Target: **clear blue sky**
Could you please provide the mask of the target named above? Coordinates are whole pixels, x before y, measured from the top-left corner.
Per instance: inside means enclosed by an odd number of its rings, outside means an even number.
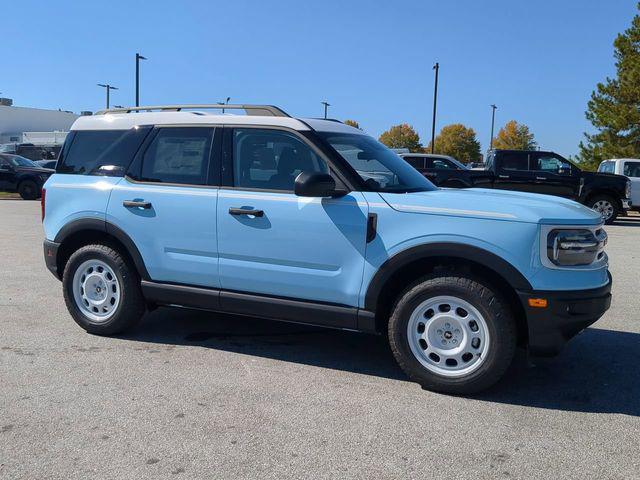
[[[617,33],[627,28],[636,10],[636,0],[510,1],[333,1],[274,1],[244,0],[222,1],[52,1],[6,0],[0,8],[2,19],[3,73],[0,77],[0,91],[17,105],[78,111],[104,108],[104,92],[95,83],[110,83],[121,88],[112,94],[112,104],[134,105],[134,55],[137,50],[150,59],[142,64],[141,103],[150,104],[190,102],[210,103],[232,96],[232,102],[272,103],[297,116],[321,116],[323,99],[331,102],[330,117],[356,119],[367,132],[376,136],[392,125],[406,121],[416,127],[425,145],[430,138],[434,61],[441,64],[437,127],[458,121],[475,129],[485,151],[490,136],[490,103],[497,103],[497,127],[512,118],[529,125],[541,147],[567,155],[574,154],[584,131],[590,128],[583,115],[590,94],[597,82],[615,73],[612,43]]]

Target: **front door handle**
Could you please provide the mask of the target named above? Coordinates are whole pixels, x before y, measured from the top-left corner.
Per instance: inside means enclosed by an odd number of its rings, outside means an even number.
[[[237,208],[232,207],[230,208],[229,209],[229,214],[237,216],[240,215],[245,215],[259,217],[263,217],[265,211],[257,209],[253,209]]]
[[[150,209],[152,206],[151,202],[132,200],[126,200],[124,201],[123,202],[123,206],[127,208],[135,208]]]

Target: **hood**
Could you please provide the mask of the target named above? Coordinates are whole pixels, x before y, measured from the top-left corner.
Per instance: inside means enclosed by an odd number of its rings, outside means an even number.
[[[480,218],[531,223],[570,225],[596,225],[602,222],[601,215],[578,203],[560,197],[522,192],[485,189],[441,189],[434,191],[398,194],[390,193],[380,193],[383,199],[395,210],[409,213],[432,214]]]
[[[43,168],[41,167],[15,167],[16,172],[27,173],[31,173],[46,174],[50,175],[56,172],[55,171],[54,169]]]

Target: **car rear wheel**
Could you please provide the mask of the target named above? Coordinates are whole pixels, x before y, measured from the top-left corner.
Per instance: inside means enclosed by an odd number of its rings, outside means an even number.
[[[136,271],[118,251],[106,245],[96,244],[82,247],[71,256],[64,269],[63,280],[64,297],[68,309],[75,321],[88,332],[100,335],[113,335],[131,328],[140,320],[145,312],[145,304],[140,286],[140,281]]]
[[[22,199],[27,200],[33,200],[37,199],[40,195],[40,190],[35,182],[31,180],[25,180],[19,184],[18,188],[18,192],[22,198]]]
[[[590,199],[588,206],[601,215],[605,224],[612,224],[616,219],[619,213],[619,209],[618,202],[613,198],[607,195],[598,195]]]
[[[477,279],[458,273],[449,275],[435,275],[426,277],[415,283],[401,295],[393,310],[389,323],[389,340],[394,356],[407,375],[426,389],[455,394],[470,394],[487,388],[499,380],[512,362],[516,345],[516,330],[515,323],[506,301],[502,299],[497,291]]]

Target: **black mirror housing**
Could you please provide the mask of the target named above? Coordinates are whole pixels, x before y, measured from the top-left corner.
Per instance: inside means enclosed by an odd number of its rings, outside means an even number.
[[[298,196],[305,197],[331,197],[337,195],[335,181],[329,174],[317,172],[302,171],[295,179],[294,193]]]

